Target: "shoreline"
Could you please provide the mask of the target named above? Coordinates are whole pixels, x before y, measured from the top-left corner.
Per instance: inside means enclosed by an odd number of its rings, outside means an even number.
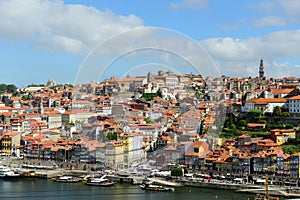
[[[198,178],[188,178],[186,177],[174,178],[171,180],[167,180],[164,178],[159,177],[151,178],[140,175],[141,176],[133,175],[129,175],[124,176],[118,175],[108,174],[107,177],[114,181],[122,183],[141,184],[147,179],[162,185],[166,185],[174,187],[182,187],[186,186],[193,187],[199,187],[215,189],[229,190],[237,192],[245,193],[258,194],[265,194],[265,185],[246,184],[229,182],[229,181],[213,179],[214,180],[209,180]],[[53,166],[39,165],[34,164],[40,163],[40,161],[30,160],[7,160],[6,165],[15,171],[19,172],[21,175],[21,177],[28,178],[32,177],[35,178],[44,178],[49,179],[61,175],[69,175],[79,177],[84,177],[88,175],[95,175],[104,172],[79,169],[61,168],[52,168]],[[286,198],[294,197],[299,198],[300,196],[300,187],[295,187],[271,185],[269,187],[269,194],[273,196],[278,196]],[[27,165],[27,168],[21,167],[24,162],[34,165]]]
[[[108,175],[106,176],[113,181],[121,183],[126,183],[136,185],[142,184],[144,180],[149,180],[155,183],[168,186],[177,187],[196,187],[213,189],[228,190],[240,193],[259,194],[265,194],[265,185],[246,184],[242,184],[232,183],[227,181],[211,180],[190,180],[189,178],[185,178],[175,179],[168,181],[164,178],[149,178],[141,176],[126,176]],[[79,177],[83,177],[88,175],[92,175],[99,174],[99,172],[94,172],[83,170],[72,170],[59,168],[54,170],[38,170],[26,169],[22,168],[17,170],[20,172],[24,178],[29,178],[32,176],[25,176],[30,171],[34,171],[35,178],[39,178],[50,179],[57,176],[62,175],[67,175]],[[272,185],[269,185],[269,194],[272,196],[276,196],[286,198],[300,198],[300,187],[280,187]]]

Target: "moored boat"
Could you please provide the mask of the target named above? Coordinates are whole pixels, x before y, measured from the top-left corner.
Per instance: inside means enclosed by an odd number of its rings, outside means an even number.
[[[159,185],[155,185],[151,183],[145,183],[139,186],[144,190],[157,191],[174,191],[175,189],[171,187],[168,187]]]
[[[9,168],[8,168],[4,166],[0,166],[0,178],[5,179],[12,179],[19,178],[20,176],[20,174],[15,172]]]
[[[93,177],[88,178],[85,184],[87,185],[98,186],[110,186],[115,185],[115,182],[112,181],[104,177],[106,177],[105,175],[99,178],[91,178]]]
[[[59,176],[53,179],[55,182],[70,183],[76,183],[81,181],[80,179],[72,176]]]
[[[273,197],[269,195],[268,184],[268,176],[266,176],[266,183],[265,181],[266,186],[265,190],[265,194],[257,194],[257,196],[253,199],[256,200],[279,200],[279,197]]]

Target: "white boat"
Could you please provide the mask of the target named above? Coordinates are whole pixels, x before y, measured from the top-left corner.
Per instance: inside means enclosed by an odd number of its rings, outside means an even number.
[[[54,179],[55,182],[70,183],[75,183],[80,182],[80,179],[72,176],[59,176],[55,178]]]
[[[86,185],[99,186],[111,186],[115,184],[116,183],[112,181],[106,178],[105,179],[106,175],[103,176],[99,178],[91,178],[93,177],[88,178],[86,183],[85,183]]]
[[[16,173],[12,170],[11,169],[4,166],[0,166],[0,178],[5,179],[10,179],[19,178],[20,176],[20,174],[18,173]]]
[[[144,190],[157,191],[175,191],[175,188],[158,185],[155,185],[151,183],[146,183],[139,186]]]

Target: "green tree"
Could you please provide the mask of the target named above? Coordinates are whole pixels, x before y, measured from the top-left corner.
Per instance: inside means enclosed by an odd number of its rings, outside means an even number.
[[[24,95],[20,98],[24,101],[26,101],[30,100],[31,96],[30,98],[30,95]]]
[[[2,93],[6,91],[7,85],[5,84],[0,84],[0,93]]]
[[[183,172],[182,168],[175,168],[171,170],[171,176],[183,176]]]
[[[145,120],[146,124],[151,124],[152,122],[152,120],[148,118],[146,119]]]
[[[248,126],[247,125],[247,120],[242,119],[242,121],[241,119],[238,123],[238,127],[240,128]]]
[[[117,134],[115,133],[109,132],[107,135],[108,140],[117,140]]]
[[[71,84],[69,83],[68,83],[64,85],[71,88],[75,87]]]
[[[250,110],[248,114],[249,117],[251,122],[255,122],[256,120],[256,118],[260,118],[262,114],[263,113],[259,110]]]
[[[293,124],[285,124],[284,128],[287,129],[293,129],[294,128]]]
[[[266,120],[260,119],[256,122],[260,123],[265,124],[267,123]]]
[[[281,115],[281,117],[290,117],[290,113],[288,112],[282,112]]]
[[[236,130],[236,125],[233,123],[232,122],[229,126],[230,129],[232,130]]]
[[[31,84],[26,87],[45,87],[45,85],[43,84]]]
[[[283,144],[282,149],[284,152],[284,153],[291,154],[299,152],[299,147],[294,145],[284,145]]]
[[[280,115],[281,117],[281,107],[277,106],[275,106],[273,110],[273,111],[272,115],[275,116],[279,117]]]
[[[148,101],[152,101],[154,97],[158,96],[158,94],[156,93],[145,93],[142,95],[142,99],[143,98]]]
[[[7,92],[12,93],[16,93],[17,89],[18,88],[14,85],[12,84],[8,84],[10,85],[7,85],[6,90]]]

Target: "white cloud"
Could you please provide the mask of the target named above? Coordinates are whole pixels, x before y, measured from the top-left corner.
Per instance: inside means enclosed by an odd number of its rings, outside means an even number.
[[[257,20],[256,19],[253,23],[253,26],[258,28],[262,27],[273,26],[284,26],[288,24],[289,20],[286,18],[275,16],[266,16],[268,17],[261,18]]]
[[[285,14],[288,15],[300,15],[300,11],[299,9],[300,5],[300,1],[298,0],[278,0],[281,7],[282,8],[283,8]]]
[[[298,23],[299,23],[299,19],[300,11],[299,9],[300,5],[300,1],[298,0],[266,0],[252,5],[251,7],[256,10],[266,14],[266,16],[256,20],[253,23],[254,26],[259,28],[264,27],[277,26],[281,26],[294,25]]]
[[[300,30],[296,30],[294,31],[286,31],[274,32],[263,37],[258,37],[245,39],[223,38],[213,38],[201,41],[200,43],[205,47],[212,58],[218,65],[218,67],[222,74],[241,76],[256,76],[258,67],[259,59],[263,57],[266,64],[266,74],[276,77],[280,75],[295,75],[300,76],[299,67],[294,63],[278,62],[282,59],[293,59],[291,58],[299,59],[300,45]]]
[[[208,0],[182,0],[182,1],[175,3],[171,3],[170,6],[172,9],[177,10],[182,9],[186,9],[199,10],[206,9],[208,6]]]
[[[243,18],[244,19],[240,19],[233,24],[231,25],[222,25],[220,28],[224,30],[235,30],[239,29],[239,26],[247,22],[247,20]]]
[[[48,0],[29,0],[25,1],[21,0],[12,0],[10,1],[0,1],[0,39],[9,41],[24,40],[29,40],[33,41],[33,45],[39,48],[53,52],[64,51],[71,53],[79,53],[86,52],[92,47],[115,34],[143,26],[143,21],[135,15],[121,16],[115,14],[108,10],[104,11],[100,11],[93,7],[89,7],[81,5],[65,5],[62,1],[56,0],[52,1]]]

